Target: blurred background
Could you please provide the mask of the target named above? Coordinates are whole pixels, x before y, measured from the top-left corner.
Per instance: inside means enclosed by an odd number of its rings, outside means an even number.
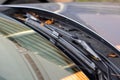
[[[114,3],[112,2],[117,3],[115,2],[120,2],[120,0],[0,0],[0,4],[18,4],[31,3],[43,3],[56,2],[111,2]]]

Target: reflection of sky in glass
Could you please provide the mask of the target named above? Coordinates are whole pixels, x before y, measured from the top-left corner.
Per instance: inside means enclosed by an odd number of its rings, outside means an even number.
[[[50,75],[49,78],[50,76],[52,80],[58,80],[66,76],[68,76],[74,73],[75,73],[81,69],[78,69],[74,63],[65,55],[64,54],[64,53],[57,48],[50,42],[42,36],[39,34],[35,32],[29,28],[25,26],[18,24],[2,18],[0,18],[0,34],[9,39],[18,45],[18,46],[23,48],[29,52],[31,52],[27,54],[31,54],[30,53],[35,55],[38,59],[40,61],[40,65],[44,66],[45,71]],[[54,74],[51,73],[54,72]],[[56,76],[53,75],[55,74]]]
[[[80,14],[80,16],[79,17],[89,25],[91,25],[97,32],[98,33],[103,37],[110,42],[115,46],[120,44],[120,34],[119,36],[120,32],[120,15],[111,15],[103,14],[105,15],[97,14]]]

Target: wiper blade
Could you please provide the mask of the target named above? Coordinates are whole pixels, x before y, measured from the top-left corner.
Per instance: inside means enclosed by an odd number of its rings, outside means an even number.
[[[111,70],[115,72],[115,74],[113,74],[118,76],[119,74],[119,70],[108,61],[106,61],[108,60],[99,54],[95,52],[98,52],[96,51],[88,45],[88,43],[83,40],[77,38],[76,36],[72,35],[65,31],[51,25],[43,24],[45,25],[41,26],[40,23],[43,23],[36,18],[30,14],[26,14],[27,19],[26,17],[25,22],[25,23],[30,26],[32,26],[30,27],[38,31],[44,35],[45,36],[50,37],[50,41],[54,43],[55,44],[56,42],[62,44],[62,47],[63,45],[66,49],[70,51],[73,56],[73,54],[75,55],[85,64],[95,71],[97,67],[96,66],[97,63],[99,65],[99,62],[101,66],[102,64],[105,68],[104,71],[104,72],[107,76],[107,80],[108,79],[110,80],[111,78],[110,79],[111,75]],[[81,46],[82,46],[82,47],[86,52],[87,50],[87,54],[88,56],[85,55],[84,53],[83,53],[73,45],[71,43],[70,44],[68,40],[74,41],[75,42]],[[66,37],[69,40],[64,39],[62,36]],[[108,69],[106,70],[108,71],[106,72],[105,71],[106,71],[105,69]],[[90,57],[87,57],[89,56],[90,55]],[[103,68],[100,66],[98,67],[100,67]]]

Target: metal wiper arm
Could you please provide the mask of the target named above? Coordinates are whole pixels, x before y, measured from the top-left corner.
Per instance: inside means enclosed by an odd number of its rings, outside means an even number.
[[[102,60],[103,59],[105,58],[103,58],[101,59],[101,56],[98,56],[94,50],[84,41],[79,39],[73,38],[76,37],[60,29],[54,27],[50,25],[44,24],[44,26],[41,26],[39,22],[38,24],[38,21],[41,22],[35,18],[34,19],[32,15],[31,15],[26,19],[25,23],[35,29],[37,28],[39,31],[40,32],[41,32],[48,35],[49,36],[53,38],[53,40],[52,38],[54,44],[54,41],[58,42],[64,46],[68,50],[75,55],[91,68],[94,70],[96,69],[96,66],[93,61],[92,61],[87,57],[85,56],[87,55],[85,55],[79,50],[75,47],[62,37],[59,35],[63,35],[69,39],[70,39],[76,42],[81,45],[84,49],[88,51],[90,55],[91,55],[96,59],[99,61],[104,65],[102,62],[104,61]],[[109,68],[108,63],[106,68],[109,70],[111,70],[107,68]],[[110,76],[110,73],[108,73],[108,76]],[[105,65],[106,67],[106,64]]]

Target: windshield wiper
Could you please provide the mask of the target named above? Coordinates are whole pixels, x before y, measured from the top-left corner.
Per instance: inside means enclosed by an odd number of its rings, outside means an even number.
[[[108,76],[104,77],[109,80],[113,80],[111,78],[111,72],[113,72],[116,74],[112,74],[119,78],[120,71],[119,70],[119,69],[106,58],[100,53],[89,46],[88,43],[83,40],[80,39],[73,35],[72,35],[69,33],[58,28],[51,25],[44,24],[43,26],[40,25],[42,22],[38,20],[38,19],[31,15],[32,14],[27,13],[26,15],[25,24],[26,24],[32,28],[33,29],[40,33],[46,37],[53,43],[55,44],[60,43],[63,48],[64,46],[64,50],[65,48],[69,53],[70,51],[69,55],[74,56],[75,59],[82,64],[83,68],[84,66],[89,72],[90,68],[95,71],[96,71],[96,68],[102,71],[104,72],[102,73],[106,73],[104,74]],[[70,40],[76,42],[79,46],[83,48],[86,53],[86,54],[83,53],[68,41]],[[68,39],[69,40],[64,39],[64,37]]]

